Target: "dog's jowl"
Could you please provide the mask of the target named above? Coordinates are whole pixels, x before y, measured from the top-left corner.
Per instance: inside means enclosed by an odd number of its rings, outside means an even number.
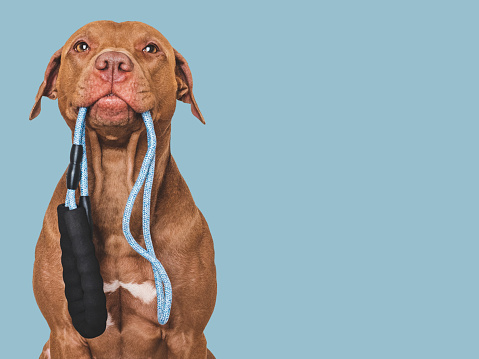
[[[58,100],[60,112],[73,134],[80,109],[87,108],[84,120],[84,153],[87,159],[87,181],[90,203],[91,228],[84,233],[89,233],[103,291],[106,304],[102,329],[90,337],[81,335],[72,321],[72,310],[88,315],[88,307],[97,305],[89,302],[88,290],[82,280],[89,272],[74,277],[81,266],[75,258],[62,255],[60,236],[57,208],[67,203],[67,172],[59,181],[47,210],[35,254],[33,285],[37,303],[51,330],[50,336],[39,358],[66,359],[80,359],[215,358],[207,348],[204,330],[214,309],[216,294],[216,278],[213,243],[206,221],[194,202],[170,152],[171,121],[178,100],[191,105],[192,114],[205,123],[194,97],[192,76],[187,62],[156,29],[139,22],[124,22],[98,21],[86,25],[73,34],[61,49],[52,55],[29,119],[39,116],[43,96]],[[123,226],[125,207],[141,171],[142,164],[150,148],[151,132],[156,138],[152,166],[154,173],[152,179],[148,228],[157,262],[161,264],[171,284],[172,301],[168,322],[160,325],[158,317],[158,279],[149,260],[135,251],[126,239]],[[142,248],[148,247],[143,226],[143,188],[132,206],[129,228],[131,235]],[[67,301],[63,274],[68,268],[73,270],[73,283],[78,278],[78,286],[70,290],[85,300],[75,304]],[[151,115],[152,131],[146,129],[145,113]],[[77,188],[76,199],[81,196]]]

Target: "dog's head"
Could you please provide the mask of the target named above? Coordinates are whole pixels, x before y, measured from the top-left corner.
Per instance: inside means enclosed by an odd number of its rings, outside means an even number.
[[[44,80],[39,89],[30,116],[31,120],[40,114],[42,96],[58,99],[59,111],[73,130],[79,107],[88,107],[87,124],[104,136],[125,134],[140,127],[142,122],[140,114],[145,111],[150,110],[154,121],[171,120],[178,100],[191,104],[192,113],[204,123],[204,119],[199,110],[192,92],[192,77],[187,62],[170,44],[162,34],[148,25],[138,22],[127,22],[97,21],[86,25],[74,33],[62,48],[53,55],[46,70]]]

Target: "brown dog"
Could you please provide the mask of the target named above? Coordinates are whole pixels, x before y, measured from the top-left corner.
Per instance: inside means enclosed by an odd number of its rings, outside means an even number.
[[[85,339],[74,329],[67,307],[62,276],[60,240],[56,208],[65,201],[66,189],[65,175],[60,179],[47,210],[36,249],[33,282],[37,303],[51,330],[50,338],[45,345],[40,358],[64,359],[149,358],[215,358],[207,348],[203,331],[213,311],[216,295],[216,280],[213,243],[206,221],[196,206],[170,152],[171,120],[178,100],[191,104],[192,113],[205,123],[192,94],[192,78],[187,62],[156,29],[142,23],[101,21],[88,24],[73,34],[63,47],[51,58],[29,119],[39,115],[42,95],[58,101],[59,109],[67,124],[73,131],[79,107],[88,107],[86,122],[86,139],[90,193],[94,228],[93,240],[103,279],[107,302],[108,319],[106,331],[95,339]],[[172,283],[173,299],[170,318],[167,324],[161,326],[157,320],[154,278],[150,263],[134,251],[125,240],[122,230],[122,215],[128,196],[137,177],[147,148],[146,131],[140,113],[151,110],[157,138],[156,159],[151,205],[151,234],[157,256],[165,268]],[[141,224],[141,191],[133,209],[131,231],[135,239],[144,246]]]

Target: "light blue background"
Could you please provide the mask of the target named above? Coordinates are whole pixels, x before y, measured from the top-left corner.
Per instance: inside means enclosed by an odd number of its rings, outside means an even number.
[[[28,115],[49,58],[75,30],[88,22],[101,19],[142,21],[159,29],[190,63],[195,83],[195,95],[206,120],[205,127],[190,114],[189,106],[179,103],[173,122],[172,152],[215,239],[218,280],[217,306],[206,332],[209,346],[218,359],[252,358],[399,359],[479,358],[478,337],[478,148],[478,10],[476,1],[331,1],[137,2],[60,1],[5,4],[0,15],[2,87],[1,106],[1,210],[2,246],[0,253],[1,292],[0,297],[1,356],[11,358],[37,358],[50,332],[35,303],[31,283],[35,244],[41,228],[44,212],[56,184],[67,164],[71,138],[54,101],[44,99],[41,116],[29,123]]]

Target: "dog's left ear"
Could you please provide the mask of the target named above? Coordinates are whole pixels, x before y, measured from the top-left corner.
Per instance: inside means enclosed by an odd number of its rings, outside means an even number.
[[[176,66],[175,70],[177,85],[178,85],[177,94],[177,99],[186,103],[191,104],[191,110],[194,115],[205,125],[205,121],[199,109],[194,97],[192,89],[193,83],[191,72],[187,63],[183,56],[178,52],[174,50],[176,61]]]
[[[40,86],[37,94],[35,98],[35,103],[31,111],[29,118],[31,120],[38,116],[41,110],[41,98],[45,96],[53,100],[57,98],[56,80],[57,80],[60,63],[62,48],[61,48],[55,52],[51,58],[49,63],[45,72],[44,80]]]

